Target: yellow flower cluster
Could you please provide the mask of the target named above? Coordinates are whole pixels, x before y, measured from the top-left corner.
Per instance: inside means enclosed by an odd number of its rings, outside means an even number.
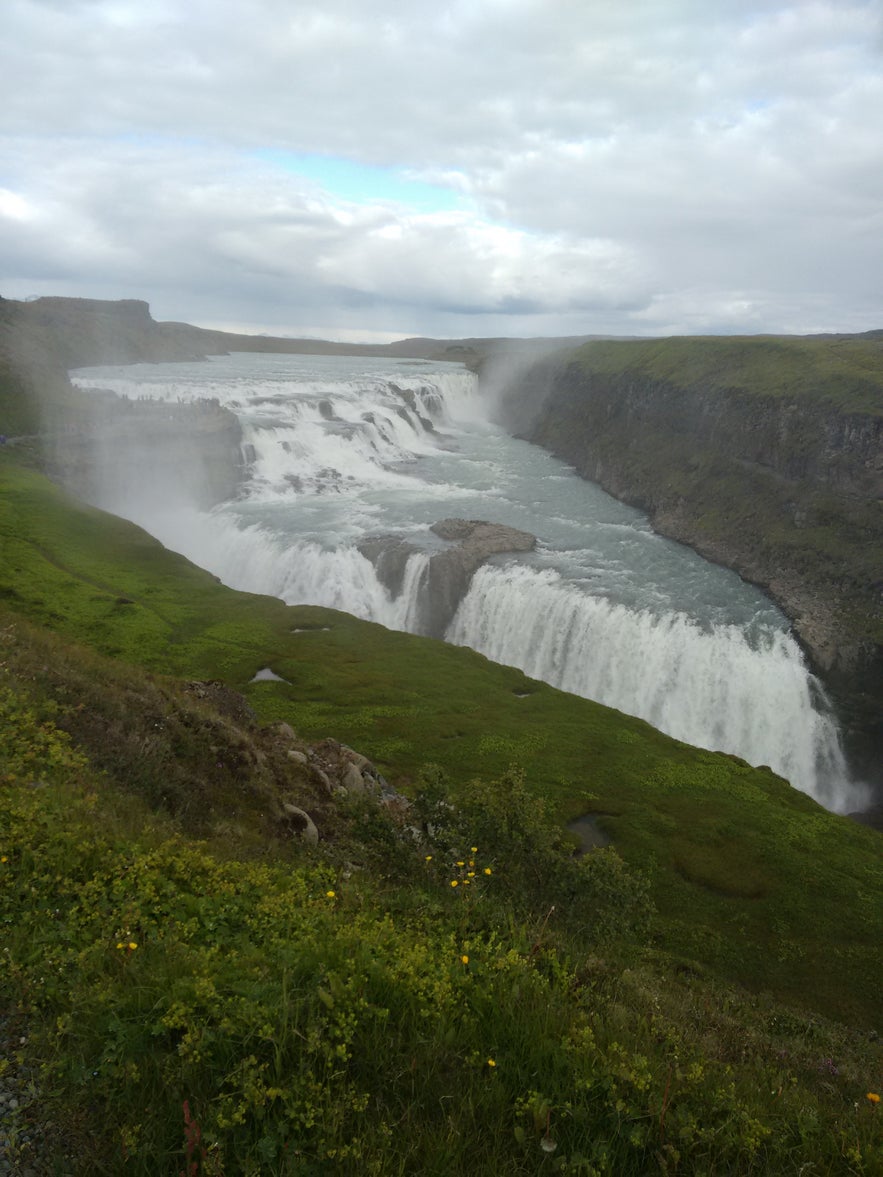
[[[455,865],[459,873],[459,877],[450,880],[450,887],[455,888],[462,886],[470,886],[477,875],[475,858],[465,859],[456,860]],[[492,875],[492,867],[483,867],[482,873],[486,876]],[[470,850],[473,855],[478,854],[478,848],[473,845]],[[426,862],[431,861],[432,856],[426,855]]]

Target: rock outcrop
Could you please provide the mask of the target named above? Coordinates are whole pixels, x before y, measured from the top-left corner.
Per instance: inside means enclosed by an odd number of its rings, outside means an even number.
[[[430,530],[449,546],[430,555],[421,586],[420,614],[416,627],[417,631],[431,636],[442,637],[467,591],[473,575],[480,565],[492,555],[532,551],[537,541],[535,535],[504,525],[480,520],[446,519],[432,525]],[[398,536],[377,536],[361,541],[358,548],[375,566],[379,579],[394,597],[401,593],[409,558],[422,550],[415,544]]]

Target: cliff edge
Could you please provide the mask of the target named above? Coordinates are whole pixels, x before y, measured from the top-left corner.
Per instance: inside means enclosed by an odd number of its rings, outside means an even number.
[[[615,496],[646,511],[657,529],[764,588],[785,612],[841,710],[856,769],[881,783],[883,740],[883,332],[859,336],[704,338],[598,342],[536,364],[507,383],[502,400],[502,419],[510,429],[556,454]]]

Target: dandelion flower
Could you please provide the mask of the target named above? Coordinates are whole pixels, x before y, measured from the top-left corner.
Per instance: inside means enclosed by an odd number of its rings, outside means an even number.
[[[138,945],[135,941],[130,941],[126,947],[131,951],[137,950]]]
[[[475,872],[473,871],[469,871],[467,876],[470,880],[471,879],[475,877]]]
[[[457,861],[456,865],[459,867],[463,867],[466,863],[463,861]]]
[[[469,878],[465,878],[463,881],[464,886],[465,885],[470,885],[471,881]]]
[[[868,1092],[866,1096],[867,1100],[871,1102],[872,1104],[876,1104],[880,1102],[880,1094],[873,1092]]]
[[[432,855],[426,855],[425,857],[425,861],[428,862],[432,861]]]
[[[8,857],[4,855],[0,857],[0,863],[4,864],[8,861]]]
[[[475,846],[473,846],[469,848],[473,854],[477,853],[478,848]]]
[[[463,955],[462,954],[460,959],[462,964],[466,965],[469,963],[469,959],[468,955]]]
[[[125,944],[119,941],[116,945],[117,950],[122,950],[125,948]]]
[[[491,1068],[495,1068],[497,1064],[493,1058],[488,1058],[487,1061],[487,1065]]]
[[[485,869],[484,867],[484,874],[489,877],[492,873],[492,871],[490,867],[486,867]]]
[[[452,888],[456,888],[459,884],[459,880],[451,880],[450,884]]]
[[[333,890],[330,890],[326,891],[326,898],[332,898],[332,899],[336,897],[336,892]]]

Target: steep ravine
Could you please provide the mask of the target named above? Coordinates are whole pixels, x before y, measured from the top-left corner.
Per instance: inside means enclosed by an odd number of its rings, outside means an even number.
[[[824,381],[826,350],[820,341],[786,341],[784,359],[769,341],[725,341],[727,355],[709,356],[709,341],[671,341],[678,367],[665,351],[666,341],[597,344],[535,365],[504,384],[501,416],[509,428],[558,455],[615,496],[648,512],[655,527],[764,588],[783,608],[843,716],[851,758],[858,771],[883,789],[883,618],[880,611],[883,582],[883,348],[878,341],[856,339],[855,356],[842,336],[836,342],[837,380]],[[824,375],[800,388],[801,367],[810,372],[817,361]],[[729,360],[733,375],[720,367]]]

